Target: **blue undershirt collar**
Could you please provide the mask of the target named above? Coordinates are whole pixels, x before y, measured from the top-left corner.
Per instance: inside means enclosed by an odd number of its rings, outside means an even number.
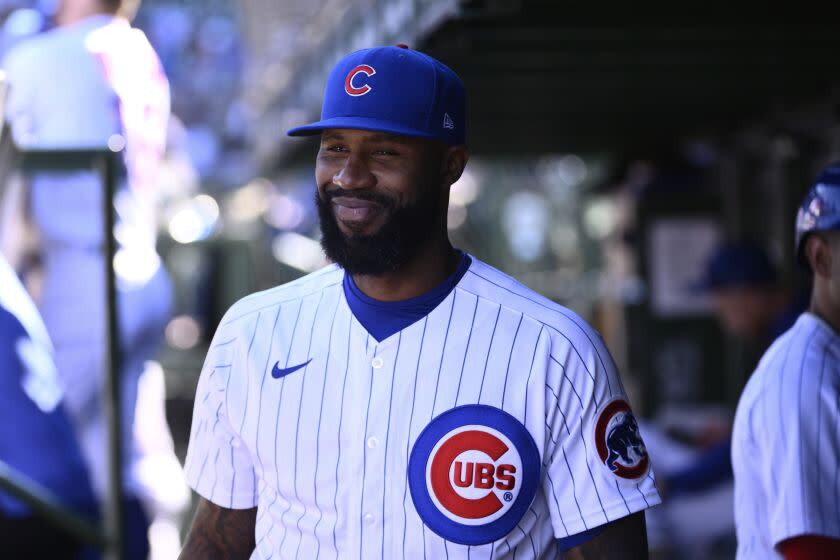
[[[343,285],[345,297],[352,312],[361,325],[379,342],[425,317],[445,299],[459,282],[471,265],[472,260],[469,255],[461,251],[461,260],[455,272],[439,285],[426,293],[411,299],[388,302],[376,300],[364,294],[357,286],[349,274],[344,274]]]

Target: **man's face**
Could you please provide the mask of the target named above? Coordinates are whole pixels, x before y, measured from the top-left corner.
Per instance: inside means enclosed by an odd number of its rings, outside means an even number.
[[[445,217],[447,199],[442,174],[443,146],[429,140],[361,130],[337,129],[323,132],[316,162],[317,202],[322,230],[322,245],[328,257],[339,264],[350,274],[379,275],[399,269],[415,256],[437,231]]]
[[[835,306],[840,307],[840,232],[836,231],[826,232],[825,237],[827,241],[831,256],[831,267],[828,288],[832,301]]]
[[[715,291],[712,295],[714,309],[725,331],[730,334],[746,340],[757,340],[766,334],[772,320],[771,313],[771,293],[766,289],[755,287],[733,287]]]

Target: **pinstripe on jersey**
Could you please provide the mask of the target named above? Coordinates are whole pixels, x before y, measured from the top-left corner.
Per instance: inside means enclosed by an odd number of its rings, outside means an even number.
[[[811,313],[803,313],[792,328],[783,335],[768,349],[746,386],[738,404],[733,431],[732,454],[735,483],[735,514],[738,542],[738,559],[783,558],[773,547],[785,539],[807,534],[840,538],[840,468],[840,337],[823,321]]]
[[[195,491],[222,507],[258,509],[254,558],[548,558],[557,555],[557,538],[576,534],[660,502],[650,471],[635,481],[614,476],[595,449],[594,430],[600,407],[624,394],[616,369],[599,336],[575,314],[542,297],[473,257],[471,267],[448,297],[427,316],[379,343],[354,319],[342,291],[343,270],[334,265],[292,283],[244,298],[229,310],[217,331],[199,381],[186,473]],[[423,523],[409,490],[407,472],[412,449],[421,433],[436,418],[455,407],[480,404],[502,410],[523,425],[537,446],[539,479],[536,495],[512,531],[484,544],[469,546],[446,541]],[[271,378],[272,367],[289,368],[310,361],[306,367],[279,379]]]

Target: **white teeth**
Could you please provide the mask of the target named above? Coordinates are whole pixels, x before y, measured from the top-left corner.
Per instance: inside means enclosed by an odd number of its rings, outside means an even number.
[[[342,220],[355,221],[361,221],[369,218],[373,213],[373,208],[369,207],[363,207],[353,208],[345,206],[337,205],[335,207],[335,212],[337,217]]]

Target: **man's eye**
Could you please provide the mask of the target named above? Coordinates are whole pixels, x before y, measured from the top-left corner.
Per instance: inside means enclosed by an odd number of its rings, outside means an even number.
[[[322,149],[326,151],[333,152],[341,152],[346,151],[345,147],[341,145],[328,145],[322,148]]]
[[[388,149],[381,149],[375,151],[374,154],[379,155],[394,156],[399,155],[396,151]]]

